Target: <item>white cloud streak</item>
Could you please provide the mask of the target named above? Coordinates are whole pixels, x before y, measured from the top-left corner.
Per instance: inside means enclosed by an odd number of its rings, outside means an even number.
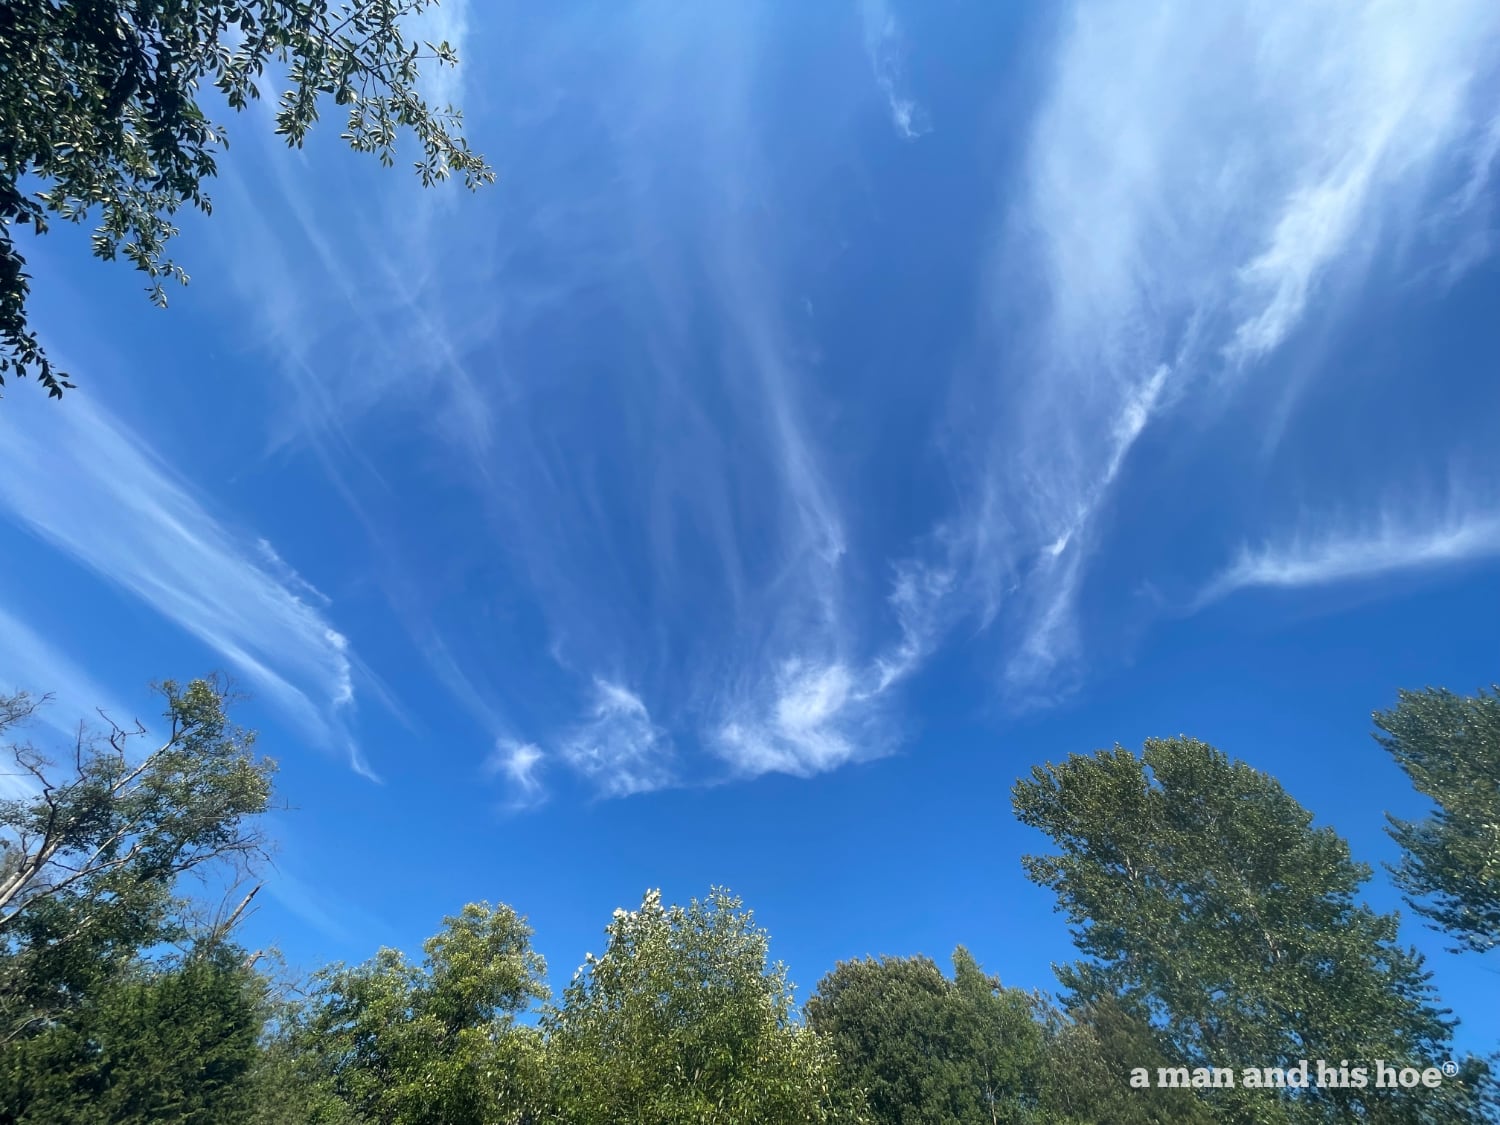
[[[969,599],[993,604],[997,587],[1012,592],[1003,621],[1013,640],[1005,684],[1016,697],[1048,693],[1080,655],[1075,605],[1098,539],[1093,530],[1143,433],[1178,409],[1221,410],[1247,381],[1277,377],[1266,358],[1298,330],[1317,301],[1358,285],[1377,246],[1414,229],[1437,184],[1473,166],[1488,137],[1500,10],[1479,0],[1416,8],[1398,3],[1140,5],[1103,0],[1078,4],[1064,24],[1049,85],[1033,129],[1021,200],[1005,204],[991,272],[998,367],[1005,372],[1002,419],[993,429],[987,470],[972,486],[965,547],[974,560]],[[1045,283],[1039,304],[1015,303],[1039,278]],[[1015,346],[1017,319],[1037,325]]]
[[[928,115],[907,91],[902,55],[905,45],[900,23],[887,0],[859,0],[866,51],[878,88],[885,97],[892,125],[900,139],[913,141],[930,132],[932,128]]]
[[[378,408],[403,420],[401,442],[473,482],[469,530],[493,535],[474,551],[505,555],[573,669],[616,670],[582,685],[588,702],[562,733],[516,736],[492,687],[466,665],[461,637],[416,636],[431,667],[488,729],[491,769],[523,804],[543,801],[558,764],[610,797],[696,780],[673,739],[692,732],[740,777],[772,771],[808,775],[885,751],[892,699],[966,615],[1003,626],[1007,689],[1022,695],[1048,694],[1082,651],[1075,606],[1099,543],[1098,525],[1142,438],[1186,404],[1217,408],[1270,368],[1266,361],[1330,294],[1357,283],[1378,236],[1409,226],[1417,203],[1452,164],[1489,176],[1494,133],[1476,92],[1500,16],[1480,0],[1419,9],[1391,2],[1306,5],[1082,2],[1065,21],[1020,168],[1019,191],[1001,202],[987,275],[996,376],[956,387],[967,451],[960,509],[898,561],[879,609],[859,519],[819,441],[817,386],[773,247],[795,238],[799,202],[770,158],[781,123],[762,119],[764,19],[743,8],[691,13],[651,1],[591,17],[549,21],[490,99],[503,109],[489,124],[525,160],[531,184],[455,224],[445,196],[380,197],[363,219],[335,212],[280,153],[267,164],[291,223],[247,222],[233,251],[296,405],[290,433],[336,459],[363,458],[354,430]],[[868,101],[871,70],[898,136],[910,141],[930,129],[901,68],[907,40],[888,0],[860,0],[865,60],[849,55],[851,106]],[[290,689],[337,712],[350,661],[337,641],[308,630],[325,608],[269,557],[256,569],[302,608],[291,627],[306,666],[281,677]],[[569,340],[599,327],[618,352],[611,371],[580,377]],[[463,7],[444,6],[445,35],[477,53]],[[213,628],[251,657],[262,651],[237,630]]]
[[[775,772],[807,777],[853,762],[873,759],[892,751],[898,740],[890,721],[893,689],[919,670],[932,653],[951,621],[954,572],[934,564],[908,560],[897,565],[886,604],[899,629],[899,638],[857,665],[837,657],[799,655],[784,658],[770,676],[756,676],[751,689],[729,703],[717,729],[711,733],[710,744],[740,778]],[[804,636],[804,648],[816,650]]]
[[[1196,609],[1247,589],[1299,589],[1439,569],[1500,558],[1500,504],[1479,505],[1450,503],[1446,512],[1435,518],[1427,505],[1387,506],[1376,519],[1351,527],[1327,526],[1277,542],[1242,548],[1235,561],[1206,585],[1193,604]]]
[[[835,722],[796,716],[798,686],[784,672],[791,665],[827,671],[832,686],[853,639],[845,588],[850,547],[846,521],[807,413],[807,374],[781,304],[782,279],[764,253],[769,186],[754,72],[765,27],[746,10],[718,9],[686,17],[668,5],[647,3],[586,28],[563,21],[567,33],[534,44],[537,71],[520,84],[538,90],[599,50],[586,78],[590,99],[610,108],[599,123],[606,143],[584,156],[554,141],[567,174],[526,225],[502,232],[501,245],[555,263],[544,280],[506,273],[499,288],[511,339],[564,306],[573,317],[594,304],[599,286],[627,284],[623,353],[644,352],[645,363],[620,362],[618,377],[598,388],[623,404],[608,433],[587,436],[588,453],[540,439],[553,430],[579,438],[576,419],[526,413],[543,397],[518,384],[516,430],[495,446],[494,477],[514,484],[489,490],[485,503],[535,588],[552,636],[565,638],[572,668],[630,668],[630,689],[608,676],[586,684],[589,701],[580,720],[557,737],[537,737],[553,758],[601,793],[616,796],[700,780],[666,732],[715,745],[730,722],[783,722],[807,745]],[[633,527],[600,544],[618,504],[627,505]],[[844,717],[861,707],[862,690],[827,705]],[[719,355],[701,351],[703,323],[713,324]],[[602,163],[604,172],[577,177],[576,163]],[[650,615],[630,611],[645,597]]]
[[[854,699],[855,689],[850,669],[839,663],[809,666],[792,659],[779,672],[772,704],[765,714],[727,722],[720,732],[720,747],[740,774],[752,776],[770,771],[805,776],[842,766],[854,756],[856,747],[841,722]]]
[[[705,187],[723,209],[713,213],[707,265],[718,286],[717,312],[753,368],[760,416],[747,409],[743,421],[761,430],[780,484],[780,564],[763,587],[751,590],[735,625],[743,646],[712,665],[719,682],[701,687],[709,723],[699,731],[700,742],[722,758],[736,778],[778,772],[805,777],[889,752],[896,742],[888,717],[893,689],[918,669],[937,640],[954,576],[944,564],[909,559],[897,565],[884,616],[868,621],[850,593],[863,560],[852,556],[847,521],[806,410],[814,374],[796,359],[796,332],[788,320],[778,278],[767,271],[762,245],[771,232],[753,220],[768,191],[760,181],[768,166],[756,143],[759,130],[749,71],[739,54],[718,61],[711,72],[720,90],[702,140],[709,173]],[[905,45],[896,17],[882,0],[862,3],[866,51],[900,137],[912,140],[930,130],[924,113],[904,92],[900,58]],[[898,639],[871,647],[868,635],[895,627]],[[735,49],[753,34],[736,28],[722,42]]]
[[[306,582],[284,580],[286,564],[273,562],[274,548],[240,540],[205,509],[188,487],[134,434],[81,394],[70,396],[65,409],[20,399],[9,405],[0,424],[12,468],[0,478],[0,503],[19,524],[194,635],[252,683],[315,742],[345,753],[356,771],[375,780],[349,733],[346,721],[354,700],[354,666],[345,637],[330,624],[321,606],[305,600]]]

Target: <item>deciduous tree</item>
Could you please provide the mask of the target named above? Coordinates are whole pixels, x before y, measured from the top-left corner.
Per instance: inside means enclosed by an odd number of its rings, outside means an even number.
[[[317,973],[307,999],[286,1009],[270,1045],[274,1075],[300,1095],[300,1122],[368,1120],[397,1125],[497,1125],[524,1120],[535,1045],[529,1029],[516,1028],[514,1016],[545,996],[543,959],[530,949],[531,928],[509,906],[479,903],[445,920],[444,929],[424,943],[425,960],[418,966],[393,949],[381,949],[373,959],[355,967],[336,965]],[[284,1120],[264,1113],[261,1121]]]
[[[837,1057],[840,1081],[865,1094],[872,1121],[885,1125],[967,1125],[974,1122],[1024,1122],[1034,1120],[1043,1051],[1043,1031],[1032,1015],[1032,998],[1017,990],[1002,988],[998,979],[985,974],[962,946],[954,954],[955,979],[948,979],[933,961],[923,956],[844,961],[823,979],[805,1007],[809,1026],[827,1037]]]
[[[1074,1004],[1116,998],[1157,1025],[1175,1064],[1193,1067],[1296,1067],[1305,1060],[1401,1060],[1403,1066],[1436,1067],[1451,1057],[1451,1023],[1435,1005],[1420,955],[1397,943],[1397,916],[1377,913],[1354,898],[1370,874],[1332,829],[1312,827],[1312,816],[1272,778],[1195,739],[1148,740],[1141,757],[1120,748],[1037,768],[1013,790],[1020,820],[1044,832],[1060,851],[1023,859],[1030,878],[1055,891],[1086,960],[1058,970]],[[1362,1113],[1375,1119],[1455,1122],[1480,1119],[1475,1108],[1481,1068],[1476,1064],[1466,1077],[1420,1093],[1316,1087],[1291,1094],[1214,1090],[1213,1101],[1232,1120],[1255,1120],[1270,1100],[1296,1107],[1302,1121],[1345,1120]]]
[[[176,887],[181,876],[217,864],[254,859],[262,842],[253,821],[268,805],[275,763],[253,754],[254,735],[232,726],[226,712],[227,688],[221,681],[200,679],[183,686],[170,682],[160,685],[166,704],[159,746],[140,756],[134,745],[148,734],[142,726],[129,730],[113,725],[98,737],[82,727],[65,765],[58,765],[28,742],[10,744],[12,791],[22,794],[0,802],[0,1042],[23,1034],[73,1007],[137,958],[138,951],[189,937],[194,927]],[[0,728],[12,731],[33,714],[34,704],[22,695],[0,702]]]
[[[1422,821],[1410,821],[1390,817],[1389,832],[1403,850],[1403,858],[1392,874],[1413,908],[1449,934],[1461,949],[1484,952],[1500,946],[1500,689],[1465,698],[1443,690],[1401,693],[1396,709],[1376,714],[1377,738],[1421,792],[1435,803],[1435,810]]]
[[[1163,1088],[1153,1084],[1159,1068],[1175,1066],[1177,1061],[1165,1051],[1162,1036],[1145,1019],[1131,1013],[1111,997],[1105,997],[1064,1012],[1049,1002],[1040,1013],[1045,1032],[1045,1049],[1040,1096],[1041,1112],[1038,1119],[1046,1125],[1184,1125],[1213,1125],[1215,1118],[1210,1107],[1190,1090]],[[1131,1088],[1130,1075],[1141,1067],[1154,1077],[1152,1086]],[[1270,1125],[1283,1120],[1272,1105],[1257,1125]]]
[[[718,889],[705,900],[666,907],[657,892],[648,892],[637,911],[618,910],[608,928],[604,953],[588,957],[557,1005],[544,1015],[550,1095],[544,1119],[576,1125],[737,1125],[747,1122],[824,1122],[837,1119],[839,1094],[833,1086],[829,1052],[818,1035],[794,1021],[791,989],[782,965],[768,963],[768,939],[739,900]]]

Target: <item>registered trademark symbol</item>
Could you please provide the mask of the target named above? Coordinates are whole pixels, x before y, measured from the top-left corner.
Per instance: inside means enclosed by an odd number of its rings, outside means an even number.
[[[1452,1077],[1456,1075],[1458,1071],[1458,1067],[1456,1063],[1450,1060],[1446,1062],[1442,1065],[1442,1071],[1447,1077]]]

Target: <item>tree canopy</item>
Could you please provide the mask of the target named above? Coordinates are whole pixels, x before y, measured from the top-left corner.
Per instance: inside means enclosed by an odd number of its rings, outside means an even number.
[[[259,1038],[265,1014],[263,981],[251,968],[243,950],[224,942],[210,942],[185,956],[162,962],[135,961],[84,999],[78,1008],[0,1051],[0,1104],[10,1107],[11,1121],[79,1125],[147,1125],[167,1121],[188,1125],[239,1125],[249,1121],[253,1108],[251,1076],[259,1061]]]
[[[253,753],[254,735],[233,726],[225,710],[231,694],[219,679],[161,684],[165,706],[157,747],[139,755],[134,748],[149,732],[111,723],[104,733],[81,726],[66,762],[55,762],[27,741],[11,742],[9,777],[21,794],[0,802],[0,1122],[181,1122],[195,1125],[242,1120],[248,1111],[248,1077],[257,1064],[263,993],[247,956],[226,939],[237,913],[206,923],[180,886],[183,876],[219,867],[240,874],[261,850],[255,820],[268,806],[275,764]],[[39,704],[21,693],[0,700],[0,732],[18,737]]]
[[[1054,891],[1086,959],[1057,971],[1074,1004],[1113,999],[1158,1027],[1176,1065],[1292,1068],[1312,1059],[1399,1059],[1425,1069],[1451,1058],[1451,1021],[1437,1008],[1421,956],[1396,942],[1398,917],[1373,911],[1354,897],[1370,874],[1331,828],[1312,826],[1312,815],[1270,777],[1196,739],[1149,739],[1139,757],[1120,747],[1035,768],[1014,787],[1016,815],[1049,836],[1059,852],[1023,858],[1031,878]],[[1387,1091],[1315,1087],[1294,1096],[1300,1120],[1342,1120],[1390,1100]],[[1424,1099],[1420,1112],[1441,1120],[1471,1120],[1483,1074],[1477,1063],[1468,1082],[1445,1083],[1442,1096]],[[1238,1089],[1213,1092],[1236,1113],[1262,1113],[1270,1095]]]
[[[1056,893],[1083,958],[1057,968],[1061,999],[1005,987],[960,945],[949,977],[925,955],[840,961],[819,983],[799,1020],[785,966],[771,960],[768,934],[726,889],[679,906],[650,890],[635,910],[616,909],[604,941],[554,998],[528,922],[508,904],[472,903],[446,918],[416,958],[386,947],[367,960],[276,980],[233,936],[245,906],[207,919],[181,885],[188,873],[239,872],[261,854],[256,819],[269,805],[274,767],[227,715],[231,695],[221,680],[161,685],[166,707],[151,750],[137,752],[146,728],[81,729],[65,759],[19,738],[38,705],[23,694],[0,698],[0,732],[12,738],[12,793],[0,807],[0,1125],[176,1122],[180,1125],[959,1125],[1309,1125],[1357,1120],[1389,1125],[1463,1125],[1496,1108],[1487,1065],[1470,1057],[1435,1088],[1391,1089],[1323,1082],[1258,1089],[1244,1081],[1203,1088],[1161,1076],[1224,1067],[1238,1074],[1336,1060],[1428,1069],[1453,1057],[1452,1022],[1437,1006],[1422,959],[1396,942],[1396,918],[1357,901],[1370,870],[1272,778],[1192,738],[1149,740],[1140,756],[1119,748],[1036,767],[1014,787],[1015,813],[1050,839],[1055,851],[1022,859],[1032,878]],[[1426,793],[1451,794],[1457,758],[1482,761],[1493,702],[1423,693],[1380,720],[1388,745]],[[1485,852],[1443,852],[1460,866]]]
[[[791,990],[784,966],[768,962],[768,937],[737,898],[717,889],[705,899],[668,907],[657,891],[647,892],[638,910],[617,910],[608,928],[604,953],[588,957],[556,1005],[542,1017],[553,1089],[545,1119],[580,1125],[701,1125],[758,1121],[822,1122],[840,1119],[828,1052],[819,1036],[795,1022]]]
[[[1074,1003],[1070,1012],[1047,1002],[1039,1013],[1046,1044],[1039,1093],[1040,1110],[1036,1119],[1049,1125],[1092,1125],[1105,1121],[1115,1125],[1212,1125],[1216,1118],[1211,1107],[1192,1090],[1151,1085],[1132,1089],[1126,1078],[1140,1067],[1154,1076],[1160,1068],[1176,1065],[1159,1030],[1109,996],[1085,1003]]]
[[[525,1035],[514,1028],[514,1016],[545,996],[543,959],[530,949],[531,928],[510,907],[479,903],[445,919],[443,929],[425,942],[425,960],[416,966],[397,950],[382,949],[369,961],[355,967],[332,966],[316,974],[306,999],[282,1011],[274,1054],[277,1082],[298,1095],[295,1110],[313,1121],[372,1120],[398,1125],[485,1125],[519,1116],[527,1101],[524,1076]]]
[[[143,949],[190,938],[194,920],[176,886],[181,876],[214,863],[243,863],[257,856],[262,841],[253,820],[268,807],[275,763],[253,755],[254,735],[232,726],[225,709],[230,692],[222,681],[201,679],[182,686],[168,681],[159,688],[166,703],[159,746],[138,757],[134,745],[150,735],[143,726],[97,733],[81,728],[66,765],[60,768],[28,742],[10,744],[16,779],[30,792],[0,803],[0,1042],[69,1009]],[[33,715],[36,704],[23,694],[0,701],[0,731],[14,731]]]
[[[1377,739],[1406,773],[1417,790],[1436,803],[1433,813],[1419,822],[1389,817],[1389,831],[1404,853],[1393,874],[1412,908],[1452,936],[1458,948],[1484,953],[1500,945],[1500,689],[1465,698],[1443,690],[1401,693],[1397,708],[1376,714]]]
[[[185,206],[211,211],[205,183],[216,174],[218,152],[228,146],[228,135],[204,101],[205,87],[212,87],[223,107],[236,112],[262,96],[263,87],[280,87],[275,129],[290,145],[300,147],[327,101],[346,113],[343,140],[391,165],[402,130],[414,136],[421,155],[413,164],[425,186],[459,173],[471,189],[494,180],[494,173],[461,133],[461,114],[451,106],[432,107],[419,92],[422,65],[453,66],[458,62],[450,43],[408,42],[410,20],[436,0],[236,0],[9,0],[0,7],[0,260],[0,374],[33,375],[52,397],[73,384],[52,365],[28,318],[30,276],[11,227],[28,226],[41,235],[53,219],[78,223],[97,215],[91,249],[106,261],[122,255],[148,277],[151,300],[166,305],[165,281],[187,282],[186,271],[167,255],[167,244],[177,231],[172,217]]]
[[[841,963],[821,981],[806,1006],[809,1027],[826,1036],[837,1058],[842,1081],[866,1094],[871,1120],[882,1125],[950,1125],[967,1122],[1018,1122],[1031,1120],[1043,1050],[1043,1031],[1033,1016],[1031,998],[984,973],[965,948],[959,947],[953,955],[955,975],[950,981],[928,957],[866,959]]]

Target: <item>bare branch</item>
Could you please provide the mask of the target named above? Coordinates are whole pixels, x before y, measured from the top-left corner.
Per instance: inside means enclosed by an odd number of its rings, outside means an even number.
[[[246,909],[264,885],[257,883],[244,897],[229,915],[216,925],[210,934],[208,940],[211,944],[216,944],[224,939],[227,935],[239,922]]]

